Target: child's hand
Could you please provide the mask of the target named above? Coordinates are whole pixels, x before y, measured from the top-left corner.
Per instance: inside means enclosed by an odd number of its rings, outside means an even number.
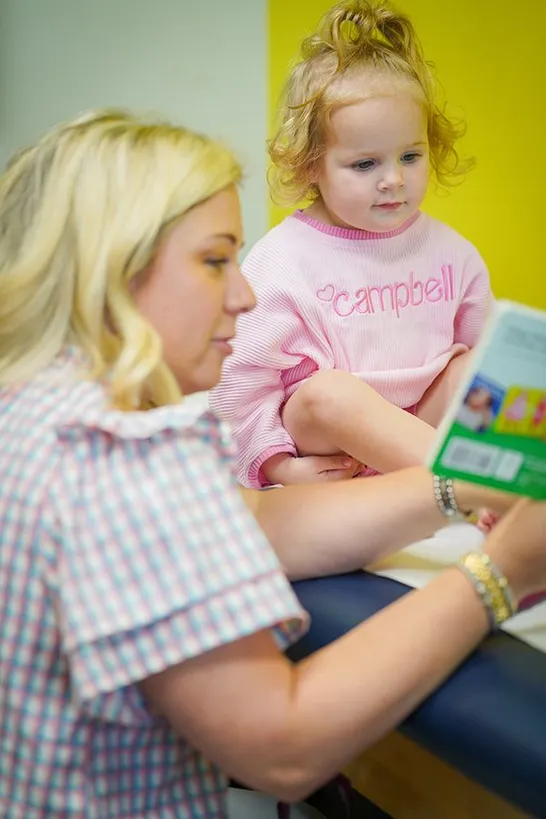
[[[361,464],[354,459],[346,455],[340,454],[328,456],[309,456],[295,457],[288,455],[273,456],[262,467],[262,471],[269,483],[285,485],[313,483],[327,481],[336,481],[352,479],[362,468]]]
[[[488,534],[500,520],[501,515],[487,508],[479,510],[476,521],[476,525],[484,534]]]

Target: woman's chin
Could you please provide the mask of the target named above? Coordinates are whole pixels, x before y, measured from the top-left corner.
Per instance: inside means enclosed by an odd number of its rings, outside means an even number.
[[[217,386],[221,378],[222,372],[221,362],[218,366],[207,366],[206,370],[204,369],[188,378],[180,379],[178,381],[182,394],[186,396],[197,393],[206,392]]]

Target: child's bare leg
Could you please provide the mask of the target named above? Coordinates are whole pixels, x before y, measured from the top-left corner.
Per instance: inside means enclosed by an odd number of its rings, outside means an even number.
[[[312,454],[317,455],[344,452],[381,473],[423,463],[434,437],[434,430],[425,422],[385,400],[367,384],[351,374],[337,370],[316,373],[293,394],[285,406],[283,414],[283,424],[295,442],[300,455]]]
[[[448,365],[437,377],[424,394],[417,408],[417,417],[436,428],[442,419],[459,384],[462,376],[469,362],[470,350],[452,358]]]

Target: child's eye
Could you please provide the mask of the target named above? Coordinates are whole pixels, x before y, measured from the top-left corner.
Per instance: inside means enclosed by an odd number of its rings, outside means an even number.
[[[369,159],[365,160],[361,160],[355,163],[351,166],[354,170],[359,171],[367,171],[374,167],[376,161]]]
[[[417,152],[409,152],[402,155],[401,160],[404,164],[411,164],[416,162],[422,155],[421,153]]]

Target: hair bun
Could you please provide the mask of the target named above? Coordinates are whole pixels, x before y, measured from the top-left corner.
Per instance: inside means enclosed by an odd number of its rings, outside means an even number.
[[[370,0],[345,0],[332,7],[322,18],[317,34],[307,42],[318,48],[326,48],[336,53],[339,67],[345,66],[353,60],[367,54],[389,51],[404,57],[410,56],[415,59],[420,48],[413,26],[409,18],[390,7],[387,3]]]

